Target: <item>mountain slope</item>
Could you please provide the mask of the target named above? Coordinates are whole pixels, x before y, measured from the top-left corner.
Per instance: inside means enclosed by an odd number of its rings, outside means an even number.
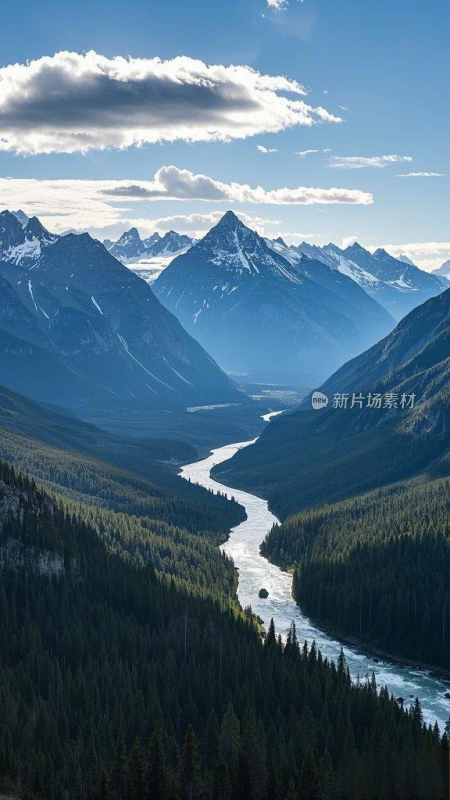
[[[236,374],[244,374],[260,380],[286,380],[302,384],[319,380],[337,365],[386,333],[393,325],[393,319],[355,283],[318,262],[302,258],[289,261],[248,228],[231,212],[227,212],[220,222],[198,243],[185,254],[175,258],[154,283],[154,291],[163,303],[178,317],[182,324],[213,356],[226,371]]]
[[[318,655],[315,647],[301,647],[292,628],[285,646],[278,646],[272,629],[264,643],[252,616],[239,610],[236,600],[236,575],[232,564],[206,536],[192,534],[164,522],[91,507],[50,494],[0,462],[0,569],[2,578],[0,636],[2,642],[0,710],[2,723],[0,791],[14,797],[39,798],[156,798],[231,797],[228,786],[246,787],[247,797],[286,797],[290,781],[304,787],[312,765],[317,786],[342,787],[342,795],[352,800],[367,796],[405,799],[413,795],[422,798],[443,796],[440,736],[424,727],[419,707],[407,714],[386,691],[378,693],[372,682],[351,683],[343,656],[337,666]],[[389,729],[389,737],[379,745],[372,732]]]
[[[336,393],[349,395],[347,407],[335,408],[312,410],[309,399],[296,411],[282,416],[272,422],[255,445],[238,453],[232,461],[217,468],[216,473],[225,482],[244,486],[269,497],[273,508],[284,517],[297,510],[322,502],[332,502],[415,474],[446,475],[450,469],[450,289],[410,313],[387,338],[344,366],[322,385],[321,390],[331,401]],[[379,393],[384,396],[388,391],[397,395],[397,407],[390,408],[383,399],[381,408],[367,407],[367,401],[350,408],[352,393],[364,395]],[[413,408],[401,408],[401,394],[416,395]]]
[[[432,274],[447,282],[450,281],[450,259],[441,265],[438,269],[434,270]]]
[[[406,314],[429,298],[437,295],[444,290],[442,284],[435,276],[420,269],[414,265],[393,257],[381,248],[377,250],[373,254],[361,247],[357,242],[340,252],[345,258],[354,262],[376,278],[380,282],[374,285],[370,294],[389,310],[396,320],[400,320]]]
[[[331,243],[321,247],[304,242],[297,246],[284,246],[284,254],[295,258],[299,253],[321,261],[332,269],[350,277],[381,305],[388,310],[397,321],[427,299],[440,293],[445,287],[445,280],[439,282],[435,275],[425,272],[417,267],[406,257],[394,258],[381,248],[373,254],[356,243],[343,250]],[[283,250],[279,243],[273,241],[272,246],[276,247],[279,251]]]
[[[117,404],[132,403],[180,404],[234,399],[239,396],[235,387],[213,361],[159,302],[149,287],[87,234],[56,237],[48,235],[37,220],[31,219],[24,229],[14,215],[4,212],[0,216],[3,233],[0,272],[2,293],[0,297],[0,344],[4,357],[0,364],[0,382],[40,400],[77,406],[82,400]],[[32,254],[27,244],[30,230],[36,234]],[[28,253],[18,258],[18,251]]]

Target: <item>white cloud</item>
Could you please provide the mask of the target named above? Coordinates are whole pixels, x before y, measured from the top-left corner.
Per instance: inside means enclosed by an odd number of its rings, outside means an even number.
[[[342,157],[336,156],[332,156],[329,161],[329,166],[334,168],[349,169],[355,169],[369,167],[383,168],[389,164],[403,162],[410,162],[413,160],[411,156],[394,155],[386,155],[370,157],[354,156],[346,156]]]
[[[296,153],[293,154],[300,157],[304,157],[311,154],[316,154],[320,152],[320,150],[316,149],[306,149],[308,150],[294,152]]]
[[[444,177],[444,173],[430,172],[408,172],[410,173],[405,173],[397,175],[396,177],[406,178],[427,177]]]
[[[100,227],[90,226],[89,232],[100,239],[108,238],[117,239],[123,232],[131,227],[137,227],[142,237],[148,236],[157,230],[161,235],[171,230],[175,230],[180,233],[185,233],[196,238],[202,238],[212,227],[216,225],[224,214],[226,209],[209,213],[194,213],[186,215],[174,215],[152,219],[135,217],[126,218],[112,225]],[[262,235],[274,236],[274,230],[278,230],[281,224],[279,220],[272,220],[238,211],[237,215],[245,225],[257,231]]]
[[[257,145],[257,149],[260,153],[267,154],[278,152],[278,150],[274,148],[268,148],[262,145]]]
[[[407,244],[393,245],[392,244],[384,245],[384,249],[388,250],[391,254],[396,256],[402,254],[406,255],[414,261],[414,256],[443,255],[447,255],[450,251],[450,242],[442,242],[432,241],[430,242],[408,243]]]
[[[207,65],[200,60],[182,56],[164,61],[158,58],[137,59],[120,57],[108,58],[91,51],[83,54],[64,51],[26,63],[0,67],[0,150],[32,154],[59,152],[84,152],[111,147],[122,148],[164,141],[223,141],[244,138],[265,132],[277,132],[296,125],[311,125],[317,122],[341,122],[340,118],[321,107],[313,107],[297,97],[307,94],[304,86],[283,76],[264,75],[247,66]]]
[[[102,229],[112,225],[117,225],[137,217],[132,207],[143,202],[163,200],[221,202],[228,207],[242,202],[260,205],[352,203],[350,204],[368,204],[372,202],[372,195],[358,190],[309,188],[305,187],[266,190],[261,187],[252,188],[246,184],[220,182],[204,175],[196,175],[187,170],[180,170],[175,167],[162,167],[155,175],[153,181],[87,180],[78,179],[51,180],[0,178],[0,200],[2,206],[10,209],[21,208],[29,215],[39,216],[50,229],[59,232],[69,229],[90,229],[94,227]]]
[[[356,242],[358,241],[358,237],[355,235],[351,236],[348,236],[343,238],[341,244],[341,249],[344,249],[343,250],[352,245]]]
[[[302,151],[298,151],[294,152],[294,155],[301,157],[303,157],[314,154],[323,153],[327,154],[331,152],[331,148],[324,148],[322,149],[307,149]]]
[[[267,4],[269,8],[273,8],[277,10],[281,10],[286,8],[288,4],[288,0],[267,0]]]
[[[101,192],[111,197],[158,200],[162,199],[219,201],[264,204],[287,205],[336,204],[369,204],[373,202],[372,194],[360,190],[333,188],[326,189],[309,187],[283,188],[266,190],[259,186],[253,188],[246,184],[220,182],[202,174],[195,174],[187,170],[181,170],[174,166],[166,166],[158,170],[151,182],[140,181],[136,182],[116,181]]]
[[[450,242],[427,241],[429,242],[415,242],[403,244],[387,244],[382,247],[395,257],[405,255],[422,268],[428,271],[432,270],[438,267],[446,260],[450,258]]]

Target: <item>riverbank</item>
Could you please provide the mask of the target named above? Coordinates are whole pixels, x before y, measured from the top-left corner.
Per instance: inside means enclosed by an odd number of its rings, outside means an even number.
[[[427,671],[415,669],[380,654],[375,654],[339,637],[335,638],[319,627],[300,610],[292,596],[292,575],[271,562],[260,554],[260,546],[267,533],[278,520],[268,507],[267,501],[243,490],[227,487],[210,477],[213,466],[231,458],[238,450],[248,446],[252,442],[246,441],[227,445],[216,449],[204,459],[182,467],[180,474],[186,479],[200,484],[206,488],[234,497],[246,509],[247,519],[232,529],[227,540],[221,547],[222,551],[232,558],[238,571],[238,599],[242,608],[251,606],[254,613],[263,620],[266,631],[272,618],[277,632],[285,638],[293,621],[296,626],[298,639],[302,641],[315,642],[323,657],[336,662],[343,648],[352,679],[364,679],[374,671],[378,686],[386,686],[392,695],[406,698],[405,707],[409,708],[416,696],[420,699],[425,720],[432,725],[437,721],[442,731],[450,715],[450,702],[444,698],[444,692],[448,690],[447,683]],[[258,597],[261,588],[267,589],[269,595],[266,599]]]
[[[388,660],[402,667],[409,667],[413,669],[427,672],[431,676],[449,682],[448,691],[450,691],[450,671],[443,668],[420,661],[407,658],[376,647],[372,643],[347,635],[336,627],[329,624],[327,622],[308,615],[309,619],[326,634],[331,637],[338,638],[342,643],[355,648],[368,657]],[[261,557],[266,559],[270,563],[276,566],[282,571],[292,576],[295,568],[284,561],[279,561],[270,558],[261,552]],[[298,603],[293,599],[293,600],[302,613],[306,613]]]

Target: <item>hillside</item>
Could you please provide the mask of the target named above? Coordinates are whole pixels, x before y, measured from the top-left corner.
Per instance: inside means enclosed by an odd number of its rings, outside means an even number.
[[[214,473],[224,482],[242,486],[268,497],[275,512],[283,518],[302,508],[337,500],[420,473],[436,476],[449,473],[450,389],[449,326],[450,294],[448,290],[411,312],[390,335],[365,353],[349,362],[324,383],[320,390],[329,398],[328,408],[312,411],[310,397],[293,413],[282,415],[271,423],[255,445],[239,452],[232,461],[219,466]],[[348,395],[347,408],[332,408],[335,394]],[[381,408],[367,407],[368,394],[382,396]],[[401,408],[401,395],[415,395],[413,408]],[[364,396],[363,408],[357,403],[351,409],[352,393]],[[388,407],[384,398],[386,393],[397,395],[393,407]]]
[[[2,575],[0,639],[3,643],[0,670],[0,790],[35,800],[52,797],[76,800],[81,796],[131,799],[146,796],[178,800],[201,794],[208,800],[231,796],[245,782],[247,797],[284,796],[290,782],[304,789],[313,784],[355,800],[368,791],[374,796],[393,791],[392,767],[396,764],[395,794],[401,800],[414,794],[419,798],[438,797],[444,790],[439,733],[423,727],[419,705],[408,715],[384,692],[377,696],[373,682],[352,686],[342,657],[337,667],[324,662],[314,648],[301,648],[292,629],[285,647],[277,644],[272,629],[263,644],[251,617],[240,612],[234,599],[235,575],[231,564],[199,537],[175,531],[170,546],[159,534],[155,523],[147,523],[146,539],[133,540],[134,519],[116,513],[113,528],[109,514],[41,492],[32,481],[0,463],[0,568]]]
[[[243,399],[237,389],[206,352],[183,329],[177,320],[159,302],[148,285],[120,263],[102,245],[87,234],[50,235],[35,217],[24,227],[12,213],[5,211],[0,214],[0,290],[0,383],[41,402],[61,404],[82,414],[100,406],[128,412],[129,408],[164,408]]]
[[[450,671],[450,640],[447,629],[450,612],[450,596],[448,579],[450,572],[450,520],[449,513],[450,480],[446,478],[426,482],[416,479],[371,492],[353,499],[296,514],[270,533],[263,544],[262,553],[270,559],[285,566],[295,567],[292,593],[304,611],[324,628],[344,637],[352,638],[365,645],[410,660]]]

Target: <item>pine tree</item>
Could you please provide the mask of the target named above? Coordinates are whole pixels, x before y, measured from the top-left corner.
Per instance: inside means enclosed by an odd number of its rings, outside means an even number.
[[[252,800],[253,796],[248,759],[243,751],[240,751],[238,759],[238,765],[233,783],[232,800]]]
[[[295,787],[293,780],[291,779],[289,783],[288,789],[286,794],[285,795],[284,800],[300,800],[299,795]]]
[[[301,800],[321,800],[321,790],[317,767],[313,751],[309,748],[305,755],[300,776],[299,789],[299,793]]]
[[[237,768],[240,748],[240,723],[234,711],[233,705],[230,703],[226,712],[222,720],[219,741],[219,748],[221,753],[226,761],[230,777],[232,779]]]
[[[160,722],[156,722],[151,736],[149,742],[146,779],[147,795],[152,800],[167,800],[168,794],[168,779],[166,761],[166,755],[163,742],[163,730]]]
[[[224,756],[220,754],[214,766],[213,773],[213,800],[230,800],[231,796],[231,783],[228,768]]]
[[[189,725],[185,736],[180,763],[180,780],[181,800],[193,800],[199,796],[200,790],[200,772],[198,760],[197,744],[195,734],[191,724]]]

